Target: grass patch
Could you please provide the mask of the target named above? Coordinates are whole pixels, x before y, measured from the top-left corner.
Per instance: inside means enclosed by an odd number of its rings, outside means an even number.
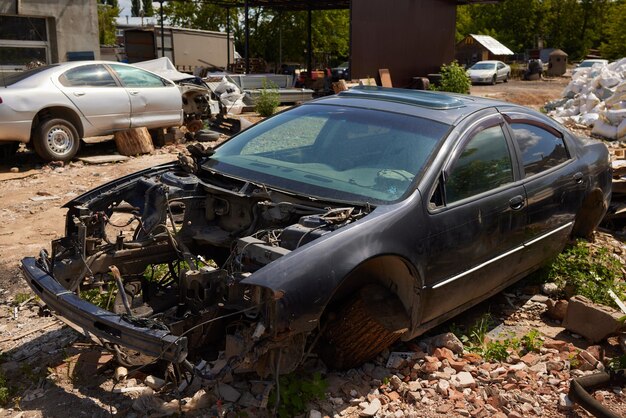
[[[106,290],[102,288],[97,288],[86,290],[80,292],[80,298],[93,304],[103,309],[109,310],[110,306],[116,295],[117,291],[117,288],[114,282],[109,282],[106,286]]]
[[[322,378],[320,373],[316,373],[309,377],[299,375],[295,373],[279,377],[279,389],[280,397],[277,412],[278,417],[283,418],[296,416],[307,412],[307,404],[312,401],[325,397],[325,391],[328,385],[326,381]],[[274,407],[278,401],[276,389],[274,389],[270,395],[269,400],[270,407]]]
[[[25,302],[31,298],[31,294],[27,293],[17,293],[14,298],[12,302],[12,305],[16,306],[20,305],[24,302]]]
[[[547,267],[538,272],[535,278],[541,282],[553,282],[559,287],[563,296],[576,294],[584,296],[594,302],[618,308],[608,293],[609,289],[613,290],[622,301],[626,298],[626,285],[623,274],[624,265],[605,248],[590,247],[584,240],[578,240],[575,244],[566,249]]]
[[[504,361],[513,353],[539,352],[543,342],[537,330],[531,330],[520,338],[514,337],[498,340],[490,340],[487,335],[489,330],[493,328],[495,323],[493,318],[490,313],[486,313],[479,318],[475,323],[468,328],[466,333],[462,329],[454,324],[450,327],[450,331],[454,333],[463,343],[467,350],[480,355],[487,361]]]

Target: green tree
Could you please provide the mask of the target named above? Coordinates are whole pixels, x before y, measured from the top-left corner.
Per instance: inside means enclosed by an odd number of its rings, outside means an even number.
[[[131,16],[135,17],[140,16],[141,4],[141,0],[132,0],[131,7]]]
[[[266,61],[274,63],[294,61],[304,63],[306,59],[307,27],[307,12],[289,11],[279,11],[268,8],[250,8],[249,15],[250,44],[249,49],[250,57],[263,57]],[[164,4],[164,16],[172,25],[197,29],[225,31],[228,13],[230,13],[231,32],[234,39],[236,48],[242,55],[245,48],[245,34],[243,8],[226,8],[222,5],[207,4],[201,1],[188,1],[186,2],[168,2]],[[346,60],[349,53],[349,14],[347,10],[312,11],[312,29],[313,57],[318,66],[334,65]]]
[[[626,1],[618,1],[610,7],[605,26],[606,37],[604,42],[602,42],[601,47],[602,55],[609,59],[618,59],[626,56]]]
[[[142,0],[142,7],[144,14],[144,16],[152,16],[154,15],[154,11],[153,7],[152,0]]]
[[[115,20],[120,12],[118,2],[118,0],[98,0],[98,11],[99,33],[99,41],[100,45],[112,45],[116,43],[116,35],[115,33],[116,29]]]

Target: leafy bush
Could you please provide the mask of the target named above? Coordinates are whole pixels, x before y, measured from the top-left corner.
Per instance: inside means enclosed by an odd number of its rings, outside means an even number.
[[[454,61],[448,65],[443,64],[440,71],[442,76],[441,83],[438,87],[433,87],[433,90],[442,91],[465,94],[469,94],[470,91],[471,81],[464,68],[459,65],[457,61]]]
[[[277,413],[278,417],[282,418],[291,417],[301,414],[307,411],[307,404],[312,401],[324,397],[327,386],[327,382],[321,377],[320,373],[316,373],[310,378],[300,376],[293,372],[292,374],[281,376],[279,380],[279,389],[280,399],[277,399],[277,394],[275,389],[271,394],[269,400],[270,406],[275,406],[277,401],[279,402]]]
[[[260,94],[256,102],[255,110],[259,115],[264,117],[268,117],[274,114],[279,104],[280,104],[278,90],[277,92],[278,87],[273,83],[267,83],[265,80],[263,83],[263,87],[260,91]]]
[[[559,254],[553,263],[544,271],[540,280],[547,282],[553,282],[565,293],[582,295],[595,302],[618,308],[608,293],[608,289],[612,289],[622,301],[626,295],[626,284],[623,279],[622,270],[624,266],[605,248],[592,248],[582,240],[578,240],[575,244]]]

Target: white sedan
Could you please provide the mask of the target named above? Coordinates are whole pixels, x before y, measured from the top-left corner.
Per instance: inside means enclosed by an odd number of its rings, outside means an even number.
[[[183,120],[182,101],[180,90],[173,82],[151,72],[126,64],[104,61],[84,61],[49,65],[0,78],[0,145],[13,149],[20,142],[32,144],[37,154],[43,159],[49,161],[55,160],[68,161],[78,152],[81,138],[110,134],[117,131],[140,127],[161,128],[181,125]]]
[[[479,61],[467,70],[467,74],[470,78],[472,83],[490,83],[495,85],[499,81],[507,82],[510,76],[511,71],[510,66],[500,61],[490,60],[492,61]]]

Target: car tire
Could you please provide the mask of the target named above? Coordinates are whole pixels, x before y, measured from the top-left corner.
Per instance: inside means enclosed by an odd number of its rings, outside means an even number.
[[[491,84],[494,85],[498,84],[497,83],[497,75],[495,74],[494,73]]]
[[[338,312],[327,316],[323,329],[318,348],[319,353],[326,366],[336,369],[349,369],[360,365],[370,360],[397,341],[403,333],[407,331],[410,324],[409,318],[402,303],[397,296],[381,285],[368,285],[363,288],[339,307]]]
[[[66,162],[71,160],[76,154],[80,146],[80,140],[78,132],[72,123],[64,119],[56,118],[42,121],[35,129],[33,140],[33,144],[35,151],[39,157],[46,161],[61,161]]]
[[[509,79],[510,75],[511,74],[507,73],[504,79],[504,83],[507,83]]]

